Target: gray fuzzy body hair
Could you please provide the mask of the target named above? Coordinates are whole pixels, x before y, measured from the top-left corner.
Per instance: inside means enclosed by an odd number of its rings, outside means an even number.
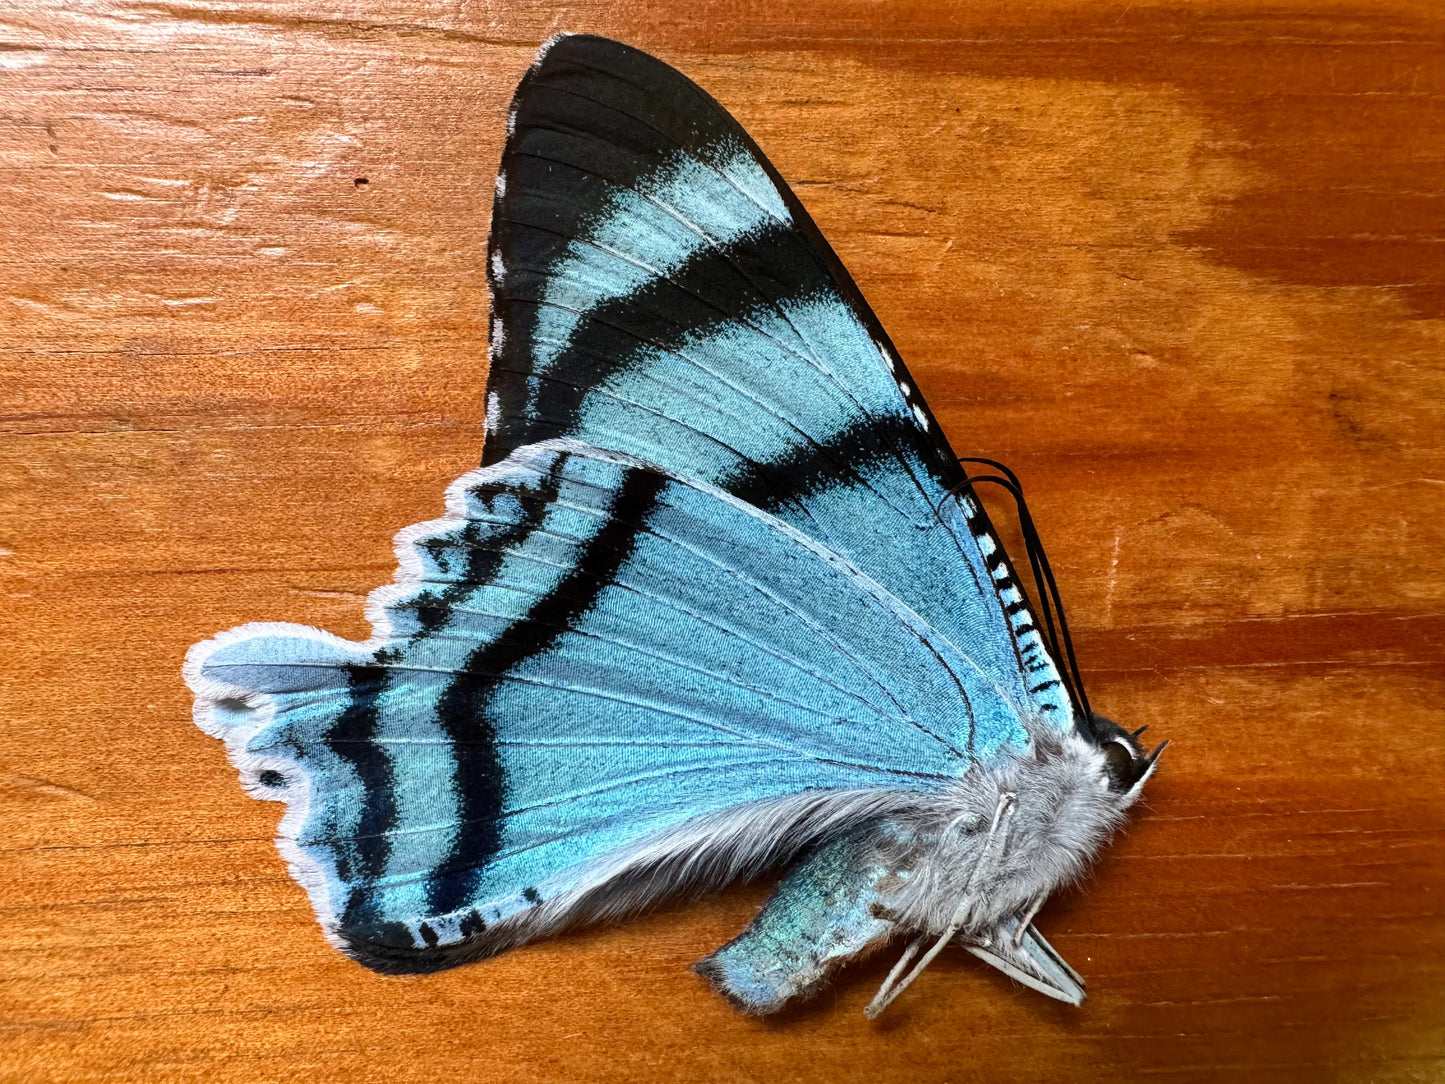
[[[1028,754],[987,767],[976,765],[931,808],[911,818],[906,826],[911,840],[899,854],[880,853],[882,863],[907,874],[891,905],[900,928],[937,935],[961,916],[964,930],[989,930],[1078,878],[1121,823],[1138,795],[1144,778],[1124,793],[1111,788],[1104,756],[1096,746],[1073,733],[1061,735],[1034,727]],[[1002,807],[1007,795],[1013,803],[985,862],[982,853],[995,815]]]

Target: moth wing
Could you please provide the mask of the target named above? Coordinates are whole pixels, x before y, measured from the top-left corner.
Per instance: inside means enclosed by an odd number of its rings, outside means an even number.
[[[693,966],[741,1012],[760,1015],[776,1012],[790,1002],[812,996],[841,965],[880,946],[898,932],[895,923],[886,917],[887,894],[879,888],[900,875],[879,862],[877,855],[878,824],[842,834],[824,843],[788,873],[746,931]]]
[[[529,446],[459,481],[449,492],[449,516],[400,534],[398,583],[372,596],[373,641],[356,645],[298,625],[245,627],[194,648],[186,669],[202,727],[224,738],[252,793],[289,802],[280,842],[334,941],[372,967],[409,970],[442,967],[528,939],[600,908],[637,905],[684,880],[715,883],[785,855],[811,837],[947,788],[975,761],[1024,747],[1021,707],[915,613],[848,561],[773,516],[705,483],[572,441]]]
[[[1020,700],[1062,729],[1072,725],[1074,709],[997,538],[911,377],[863,297],[794,194],[737,122],[712,98],[676,70],[631,47],[591,36],[563,36],[546,47],[517,90],[498,181],[488,262],[494,310],[485,462],[497,462],[529,442],[565,437],[624,452],[706,481],[766,510],[845,557],[903,601]]]

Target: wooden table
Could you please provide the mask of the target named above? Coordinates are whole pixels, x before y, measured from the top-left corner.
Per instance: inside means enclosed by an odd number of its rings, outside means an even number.
[[[0,1078],[7,1080],[528,1081],[1438,1080],[1445,1071],[1445,723],[1442,713],[1442,392],[1445,13],[1437,3],[867,3],[522,4],[52,1],[11,6],[0,20],[0,566],[5,674],[0,696]],[[507,101],[540,41],[559,28],[607,32],[676,63],[737,113],[807,204],[880,314],[959,451],[1002,457],[1023,475],[1069,605],[1094,700],[1109,715],[1174,741],[1144,807],[1083,889],[1051,903],[1039,924],[1091,982],[1082,1010],[1051,1003],[951,953],[875,1027],[860,1015],[888,960],[852,968],[813,1005],[765,1023],[737,1017],[687,967],[743,925],[767,891],[761,883],[428,978],[374,976],[329,948],[271,845],[278,808],[244,798],[218,744],[193,728],[178,668],[188,644],[247,619],[294,620],[362,638],[364,592],[391,577],[391,534],[439,512],[443,486],[478,461],[486,370],[484,244]]]

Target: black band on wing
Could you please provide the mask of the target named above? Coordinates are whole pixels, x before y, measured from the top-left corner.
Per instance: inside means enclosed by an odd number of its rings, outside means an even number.
[[[384,747],[376,743],[379,699],[387,680],[387,671],[380,665],[356,665],[348,668],[348,705],[326,736],[326,743],[331,752],[350,765],[366,795],[355,838],[349,847],[337,847],[337,871],[341,880],[359,882],[373,879],[384,874],[390,848],[386,831],[396,823],[397,812],[394,797],[394,775],[390,758]],[[361,906],[363,895],[355,889],[347,903],[348,910]]]
[[[391,678],[386,666],[396,652],[379,651],[375,664],[353,668],[349,705],[325,737],[330,750],[351,764],[363,786],[363,804],[355,840],[356,885],[343,905],[340,926],[361,931],[374,923],[368,886],[385,872],[390,853],[389,832],[398,826],[390,759],[384,745],[376,742],[380,698]],[[464,567],[455,570],[456,578],[443,589],[420,595],[410,603],[421,626],[412,643],[444,630],[453,607],[479,585],[495,577],[508,544],[518,544],[543,523],[547,502],[556,498],[567,456],[559,456],[541,485],[537,501],[527,503],[525,515],[491,539],[497,544],[488,550],[466,545]],[[483,817],[494,817],[502,810],[506,786],[494,741],[479,731],[455,748],[458,777],[472,780],[464,796]],[[462,526],[460,542],[474,541],[483,525],[470,520]],[[389,931],[390,936],[404,936],[409,945],[411,936],[403,931]],[[388,936],[388,931],[377,931],[378,938]]]
[[[569,625],[588,612],[631,554],[638,534],[637,524],[644,523],[667,483],[666,477],[649,471],[629,470],[610,508],[608,521],[579,551],[576,565],[547,596],[539,599],[497,638],[479,647],[469,658],[464,672],[457,675],[439,702],[437,718],[455,745],[459,799],[459,827],[448,858],[439,864],[428,884],[428,910],[439,915],[457,911],[474,898],[477,879],[490,858],[500,850],[504,782],[487,713],[489,701],[500,686],[500,677],[554,646]]]

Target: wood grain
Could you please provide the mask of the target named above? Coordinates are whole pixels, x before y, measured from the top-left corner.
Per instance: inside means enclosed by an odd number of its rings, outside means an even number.
[[[1445,25],[1438,3],[867,3],[540,4],[46,0],[0,11],[0,629],[6,663],[0,705],[0,1073],[5,1080],[471,1081],[1440,1080],[1445,1067],[1445,768],[1442,456]],[[855,273],[959,450],[1003,458],[1022,474],[1067,597],[1095,702],[1111,716],[1174,742],[1143,810],[1085,888],[1051,903],[1040,925],[1091,982],[1082,1010],[1049,1003],[958,957],[937,965],[878,1027],[860,1013],[887,960],[855,967],[814,1005],[766,1023],[736,1017],[686,967],[744,924],[767,889],[759,884],[433,977],[379,978],[330,950],[271,846],[278,810],[243,797],[218,745],[192,727],[179,665],[189,643],[247,619],[297,620],[361,637],[364,592],[391,577],[390,535],[439,511],[443,486],[479,459],[485,368],[484,241],[507,100],[539,42],[560,28],[608,33],[656,52],[704,84],[753,131]]]

